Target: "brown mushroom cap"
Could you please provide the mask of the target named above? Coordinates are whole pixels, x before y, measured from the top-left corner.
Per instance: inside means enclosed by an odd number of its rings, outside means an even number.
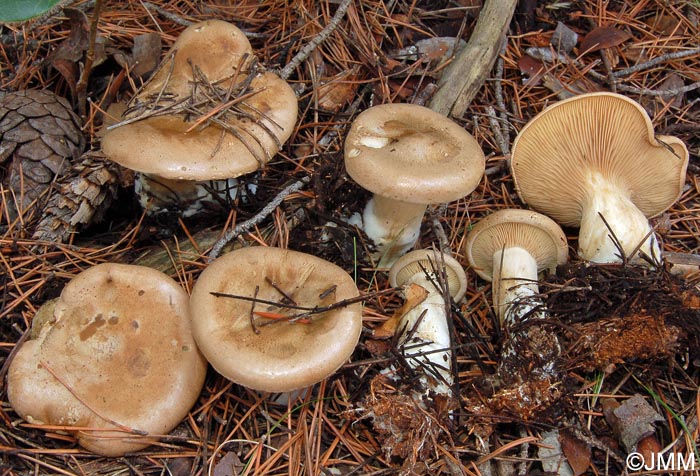
[[[130,169],[170,179],[202,181],[232,178],[255,171],[277,153],[280,147],[291,135],[297,119],[298,105],[294,92],[286,82],[271,72],[255,73],[242,99],[227,95],[229,90],[249,79],[248,73],[239,68],[246,62],[242,56],[253,54],[250,45],[244,34],[233,25],[222,21],[210,20],[188,27],[175,42],[159,71],[137,96],[135,105],[144,104],[157,98],[163,114],[155,116],[149,114],[153,106],[135,107],[128,111],[122,119],[129,120],[144,114],[144,118],[109,130],[102,139],[102,149],[110,159]],[[203,114],[211,113],[217,120],[195,125],[201,115],[187,111],[165,114],[169,106],[199,93],[204,102],[202,79],[194,75],[195,67],[200,71],[209,85],[215,85],[223,99],[199,106]],[[216,108],[228,103],[227,111],[214,114]]]
[[[566,237],[559,225],[548,217],[534,211],[519,209],[501,209],[478,221],[469,232],[465,245],[465,253],[471,266],[478,275],[487,281],[491,281],[494,273],[493,257],[495,253],[509,247],[519,247],[527,250],[537,263],[538,271],[545,270],[554,271],[557,265],[566,263],[568,258],[568,247]]]
[[[225,293],[252,298],[257,294],[258,299],[279,302],[283,299],[282,290],[299,306],[324,306],[360,295],[350,275],[337,266],[313,255],[277,248],[251,247],[236,250],[217,259],[204,270],[192,290],[191,303],[194,336],[206,358],[217,371],[234,382],[260,391],[283,392],[298,389],[314,384],[335,372],[351,355],[359,339],[361,328],[361,303],[355,303],[310,317],[310,323],[279,320],[268,325],[272,320],[254,315],[256,323],[255,330],[251,322],[251,302],[239,299],[213,296],[211,292]],[[270,312],[288,315],[299,311],[279,306],[257,303],[254,311]]]
[[[512,151],[511,167],[516,189],[521,199],[533,208],[553,218],[564,226],[579,226],[582,215],[582,207],[588,193],[594,193],[587,184],[592,173],[598,174],[619,188],[648,218],[660,214],[673,204],[681,195],[688,161],[688,149],[678,138],[669,136],[654,136],[652,123],[643,108],[636,102],[619,94],[601,92],[580,95],[555,103],[537,115],[523,128],[515,139]]]
[[[468,132],[448,118],[425,107],[409,104],[385,104],[372,107],[362,112],[353,122],[345,142],[345,164],[348,173],[360,186],[376,194],[404,202],[424,204],[444,203],[456,200],[469,194],[477,187],[484,173],[485,157],[478,143]]]
[[[83,447],[101,455],[116,456],[141,449],[157,441],[157,437],[140,436],[117,430],[115,423],[153,435],[165,435],[182,421],[200,393],[206,371],[206,362],[198,350],[191,333],[187,293],[172,279],[156,270],[139,266],[115,264],[100,264],[81,273],[68,283],[53,306],[53,319],[38,325],[39,337],[26,341],[18,351],[8,371],[8,399],[17,413],[31,423],[105,429],[109,431],[76,430],[75,434]]]
[[[405,254],[394,263],[389,271],[389,282],[392,287],[396,287],[404,285],[412,276],[419,273],[440,271],[440,267],[444,265],[445,272],[448,286],[451,295],[455,301],[459,301],[466,293],[467,285],[467,276],[461,264],[451,256],[442,254],[435,250],[425,249],[420,249]]]

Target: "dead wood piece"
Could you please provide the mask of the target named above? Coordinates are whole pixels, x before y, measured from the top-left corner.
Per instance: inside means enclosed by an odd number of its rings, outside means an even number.
[[[640,442],[646,439],[645,446],[658,447],[658,441],[656,445],[648,439],[654,439],[655,431],[654,423],[664,421],[663,417],[640,395],[634,395],[621,404],[612,398],[602,398],[601,403],[605,419],[612,428],[615,435],[628,452],[638,451]]]
[[[437,395],[432,399],[421,401],[411,394],[394,386],[391,379],[380,374],[371,381],[369,394],[363,406],[357,410],[362,418],[370,418],[379,440],[387,458],[396,457],[403,461],[403,469],[410,472],[401,474],[415,474],[416,467],[433,455],[439,442],[444,440],[448,434],[446,425],[449,424],[449,414],[455,407],[456,402],[441,395]]]
[[[578,338],[572,336],[576,341],[570,351],[571,355],[580,356],[581,360],[577,361],[576,365],[582,367],[588,371],[599,369],[610,370],[614,365],[635,360],[660,359],[668,357],[678,351],[683,334],[683,330],[675,325],[669,324],[664,316],[640,313],[626,316],[604,319],[593,322],[576,324],[572,327],[574,333]]]
[[[467,412],[471,414],[470,420],[473,424],[485,428],[502,421],[505,416],[519,421],[530,422],[534,421],[541,422],[551,421],[554,416],[548,414],[554,403],[558,402],[563,397],[563,390],[561,382],[545,379],[533,379],[499,388],[493,393],[489,395],[480,395],[467,398],[464,407]]]
[[[434,111],[454,117],[459,117],[463,116],[467,108],[486,79],[493,66],[500,51],[504,36],[514,12],[517,0],[488,0],[481,11],[475,28],[466,46],[459,50],[456,57],[439,81],[437,91],[430,101],[429,106]]]

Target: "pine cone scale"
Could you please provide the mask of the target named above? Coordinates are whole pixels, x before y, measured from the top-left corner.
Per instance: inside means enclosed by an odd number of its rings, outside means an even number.
[[[46,90],[26,90],[6,93],[0,99],[0,164],[9,161],[4,179],[5,183],[19,199],[16,203],[18,209],[11,212],[11,216],[27,211],[27,207],[36,206],[43,208],[43,203],[35,200],[42,196],[56,179],[60,177],[81,154],[85,144],[85,140],[81,131],[79,121],[67,101]]]
[[[27,122],[22,122],[13,128],[9,129],[3,136],[3,141],[7,140],[8,141],[18,143],[22,143],[31,141],[41,137],[40,131],[35,129]]]

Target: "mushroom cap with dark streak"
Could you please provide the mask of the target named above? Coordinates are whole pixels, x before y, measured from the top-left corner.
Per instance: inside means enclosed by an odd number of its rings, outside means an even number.
[[[146,432],[150,435],[165,435],[182,421],[200,394],[208,365],[197,348],[191,332],[188,294],[174,280],[159,271],[141,266],[117,264],[99,264],[79,274],[66,285],[58,299],[49,303],[48,317],[37,323],[37,336],[25,342],[19,349],[8,371],[8,398],[16,412],[31,423],[104,429],[108,431],[75,430],[79,443],[90,451],[108,456],[118,456],[141,449],[157,441],[158,436],[143,436],[121,431],[117,425]]]
[[[272,319],[256,315],[254,311],[275,313],[286,316],[300,311],[283,306],[258,303],[254,306],[249,300],[213,296],[214,292],[283,303],[286,299],[280,290],[297,305],[307,307],[325,306],[360,295],[353,280],[343,269],[323,259],[304,253],[277,248],[256,246],[236,250],[216,259],[204,270],[194,286],[191,297],[194,336],[207,359],[217,371],[234,382],[260,391],[283,392],[303,388],[318,382],[335,372],[352,354],[359,340],[362,324],[362,307],[359,302],[309,316],[309,321],[291,322],[285,319],[272,323]],[[254,328],[252,318],[257,322]]]

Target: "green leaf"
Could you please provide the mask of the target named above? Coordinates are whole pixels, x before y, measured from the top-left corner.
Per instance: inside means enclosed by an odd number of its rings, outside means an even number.
[[[0,22],[12,22],[23,21],[40,15],[46,12],[61,1],[59,0],[0,0]]]

